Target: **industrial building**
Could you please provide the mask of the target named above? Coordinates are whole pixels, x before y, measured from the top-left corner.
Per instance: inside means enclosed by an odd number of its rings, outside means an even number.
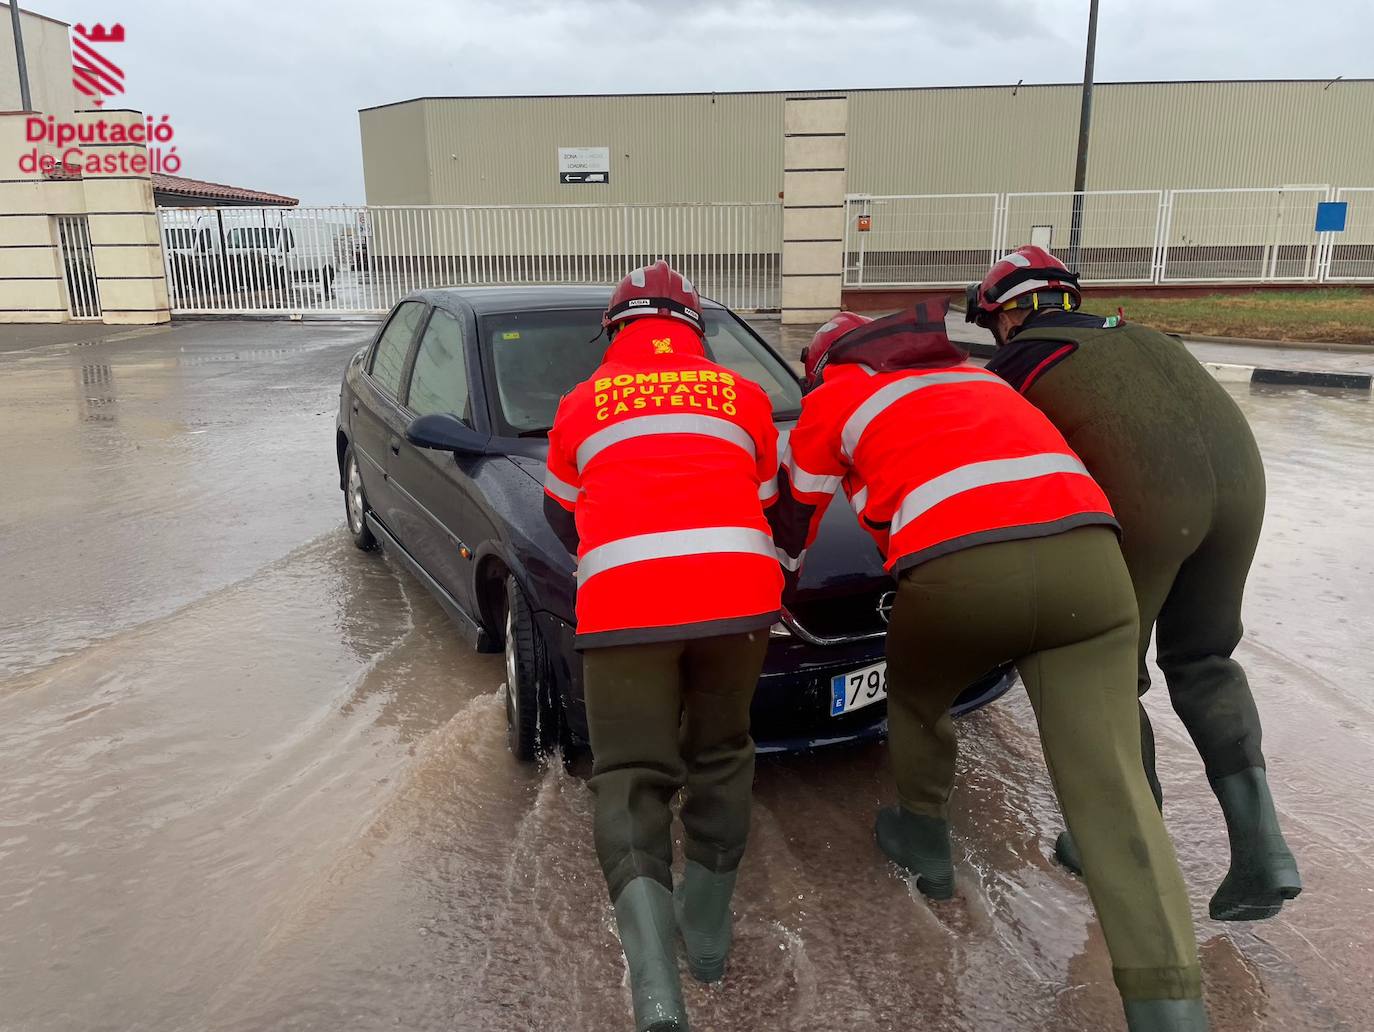
[[[848,192],[905,195],[1071,190],[1081,84],[781,92],[519,97],[426,97],[361,110],[360,121],[367,202],[372,205],[732,202],[776,200],[783,187],[783,116],[785,97],[840,96],[848,98]],[[1087,190],[1262,187],[1316,184],[1374,185],[1374,79],[1100,83],[1095,90]],[[608,167],[571,180],[559,163],[560,150],[598,151],[604,148]]]

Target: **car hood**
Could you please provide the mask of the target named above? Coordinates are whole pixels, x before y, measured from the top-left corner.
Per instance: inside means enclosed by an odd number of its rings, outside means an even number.
[[[816,540],[807,552],[797,597],[799,601],[814,597],[841,595],[890,588],[892,580],[883,568],[881,556],[871,536],[859,525],[857,517],[841,494],[829,507]],[[546,467],[544,459],[531,454],[538,449],[530,448],[530,454],[509,455],[510,460],[529,475],[533,490],[542,490]],[[790,427],[780,427],[784,435]]]

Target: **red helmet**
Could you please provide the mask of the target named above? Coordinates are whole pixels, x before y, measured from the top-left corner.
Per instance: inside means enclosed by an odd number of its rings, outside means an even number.
[[[603,329],[642,316],[659,316],[680,319],[704,336],[704,322],[700,299],[694,286],[686,276],[676,271],[665,261],[660,259],[651,265],[634,270],[620,282],[613,294],[603,317]]]
[[[969,286],[966,291],[966,322],[980,322],[984,317],[1008,308],[1051,308],[1076,309],[1081,302],[1077,274],[1069,271],[1061,261],[1044,248],[1034,245],[1024,245],[996,262],[980,284]]]
[[[811,385],[817,377],[822,360],[833,345],[852,330],[873,321],[868,317],[848,311],[840,311],[816,331],[809,345],[802,350],[801,357],[804,367],[804,376],[807,384]]]

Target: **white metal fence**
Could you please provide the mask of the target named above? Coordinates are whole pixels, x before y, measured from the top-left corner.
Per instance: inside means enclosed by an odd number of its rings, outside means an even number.
[[[1327,279],[1334,282],[1374,281],[1374,187],[1359,188],[1338,188],[1333,195],[1337,201],[1344,201],[1348,204],[1346,229],[1342,234],[1327,233],[1326,252],[1324,260]]]
[[[1046,246],[1077,267],[1085,281],[1104,283],[1286,282],[1353,282],[1374,280],[1374,189],[1304,185],[1269,188],[1148,190],[1041,193],[914,195],[850,195],[846,202],[845,286],[955,286],[978,280],[996,257],[1026,242]],[[1347,202],[1346,230],[1319,233],[1314,229],[1317,203],[1330,200]]]
[[[184,208],[160,210],[165,268],[173,309],[177,313],[380,313],[413,290],[444,286],[507,284],[612,284],[632,269],[663,256],[688,275],[705,295],[738,310],[776,310],[780,300],[781,204],[772,202],[657,205],[581,205],[276,208]]]
[[[102,314],[88,219],[87,215],[63,215],[56,217],[69,313],[75,319],[99,319]]]

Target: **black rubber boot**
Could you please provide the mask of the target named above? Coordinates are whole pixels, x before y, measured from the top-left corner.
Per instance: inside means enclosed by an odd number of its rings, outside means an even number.
[[[689,967],[693,976],[702,983],[717,982],[723,977],[731,941],[732,925],[730,906],[737,875],[736,871],[717,873],[689,859],[685,866],[684,878],[674,893],[674,907],[678,925],[683,937]]]
[[[1124,1000],[1123,1002],[1129,1032],[1207,1032],[1210,1024],[1201,999]]]
[[[633,880],[622,890],[614,905],[619,934],[626,957],[637,1032],[688,1032],[688,1022],[682,995],[676,957],[676,928],[673,912],[673,898],[670,890],[653,878],[640,877]]]
[[[947,821],[911,813],[898,805],[879,809],[875,824],[875,834],[879,847],[889,858],[915,877],[917,889],[932,900],[947,900],[953,897],[954,878]]]
[[[1226,821],[1231,854],[1230,869],[1210,902],[1209,913],[1214,920],[1229,921],[1260,920],[1276,916],[1284,901],[1293,899],[1301,892],[1302,884],[1295,860],[1281,832],[1264,768],[1253,767],[1211,783]]]

